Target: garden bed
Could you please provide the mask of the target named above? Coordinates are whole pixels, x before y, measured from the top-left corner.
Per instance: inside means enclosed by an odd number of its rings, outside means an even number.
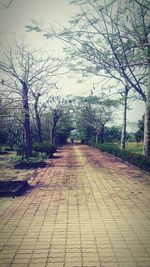
[[[30,187],[27,181],[21,180],[23,181],[0,181],[0,197],[13,197],[22,195],[26,191],[30,189]]]
[[[15,169],[29,169],[38,168],[42,168],[46,166],[46,162],[33,162],[35,163],[31,162],[33,163],[19,163],[14,166]]]
[[[36,168],[27,168],[29,169],[21,168],[16,168],[15,170],[13,162],[11,160],[12,156],[16,153],[12,152],[9,152],[9,153],[1,155],[0,156],[0,181],[14,181],[27,180],[36,175]]]
[[[6,151],[0,151],[0,155],[5,155],[10,154]]]

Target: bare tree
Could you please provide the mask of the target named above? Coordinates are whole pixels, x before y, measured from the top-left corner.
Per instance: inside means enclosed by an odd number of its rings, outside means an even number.
[[[81,111],[82,116],[85,123],[86,124],[90,126],[96,130],[96,143],[100,142],[103,143],[104,141],[104,134],[105,126],[107,123],[112,121],[114,114],[114,113],[118,107],[119,102],[117,101],[119,100],[112,100],[108,98],[106,94],[102,93],[98,96],[92,94],[87,97],[80,97],[80,101],[79,103]]]
[[[65,107],[65,105],[67,102],[62,96],[58,94],[57,96],[53,96],[49,97],[49,98],[46,105],[47,105],[47,107],[50,111],[50,140],[51,144],[56,145],[56,134],[57,136],[56,128],[58,123],[60,119],[63,114]]]
[[[148,32],[149,5],[149,1],[146,0],[142,1],[135,0],[131,1],[127,0],[122,3],[117,0],[105,0],[101,1],[99,0],[93,1],[85,0],[73,0],[72,3],[78,5],[81,11],[70,19],[70,27],[57,30],[53,28],[49,29],[43,29],[36,25],[26,27],[30,30],[45,31],[44,36],[48,38],[57,38],[62,41],[67,45],[65,49],[67,56],[70,68],[83,73],[84,76],[87,73],[91,73],[102,76],[114,78],[124,85],[124,91],[126,95],[126,88],[136,92],[146,104],[146,110],[149,110],[149,93],[146,94],[146,82],[147,70],[144,69],[149,67],[149,49]],[[150,155],[150,135],[147,130],[150,129],[150,122],[145,115],[145,139],[144,143],[145,151],[145,155]],[[124,112],[124,124],[122,134],[124,140],[125,140],[126,124],[126,116]],[[122,148],[125,148],[125,142],[122,140]]]
[[[6,1],[7,0],[1,0],[0,5],[2,8],[9,8],[12,4],[14,0],[10,0]]]
[[[16,43],[15,42],[14,47],[9,47],[5,54],[5,57],[3,61],[0,61],[0,68],[5,74],[8,80],[4,80],[4,86],[11,88],[16,93],[21,97],[22,101],[23,122],[24,128],[24,137],[26,149],[26,157],[30,157],[32,154],[32,146],[31,137],[30,120],[29,97],[30,88],[34,85],[41,81],[46,77],[49,78],[59,69],[62,64],[62,62],[57,58],[52,57],[48,56],[43,53],[38,51],[34,51],[30,52],[24,44],[24,43],[20,44]]]
[[[44,109],[43,106],[43,101],[44,103],[46,98],[47,100],[47,94],[48,96],[51,92],[51,90],[52,88],[54,92],[54,86],[50,78],[50,82],[46,80],[48,79],[45,77],[46,78],[41,81],[40,81],[32,86],[30,89],[31,94],[34,100],[33,107],[34,112],[33,119],[34,117],[36,127],[38,143],[39,141],[40,143],[43,141],[42,132],[41,118],[41,114]],[[55,76],[55,74],[52,75]],[[40,100],[41,98],[41,102]]]
[[[10,0],[7,6],[7,8],[9,8],[13,1],[14,0]]]
[[[35,113],[36,125],[37,132],[38,142],[42,143],[41,142],[43,141],[42,136],[42,132],[41,121],[39,109],[38,106],[40,96],[41,98],[41,93],[37,92],[39,93],[34,93],[33,91],[34,103],[34,109]]]

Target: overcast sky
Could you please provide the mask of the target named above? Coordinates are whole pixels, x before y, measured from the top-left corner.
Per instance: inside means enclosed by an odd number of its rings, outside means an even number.
[[[3,46],[5,46],[6,40],[10,43],[16,39],[17,40],[25,39],[25,41],[29,47],[38,49],[43,48],[53,54],[55,50],[58,55],[62,53],[62,45],[57,41],[46,40],[40,33],[32,32],[27,33],[25,29],[25,25],[31,25],[31,19],[33,19],[41,22],[48,27],[50,24],[55,26],[60,24],[64,26],[73,14],[78,11],[77,7],[69,4],[69,0],[13,0],[9,8],[6,8],[10,1],[11,0],[0,0],[0,21],[1,47],[1,51],[3,51]],[[67,74],[62,77],[61,76],[59,84],[62,87],[65,94],[84,94],[88,90],[92,89],[92,84],[95,78],[91,79],[87,79],[85,83],[80,84],[76,81],[82,78],[75,74],[72,79],[72,74]],[[141,118],[144,111],[144,103],[142,103],[133,106],[133,110],[129,112],[128,120],[132,121],[136,121]],[[96,81],[100,81],[102,80],[97,78]]]

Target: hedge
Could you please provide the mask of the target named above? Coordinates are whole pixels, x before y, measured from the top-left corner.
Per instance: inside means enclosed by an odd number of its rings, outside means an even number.
[[[45,142],[41,143],[34,143],[33,146],[33,151],[37,152],[46,153],[49,157],[53,157],[53,155],[56,151],[56,147],[48,142]]]
[[[46,162],[44,161],[46,158],[46,154],[43,153],[43,154],[34,155],[34,153],[32,157],[26,158],[22,156],[16,155],[18,156],[13,156],[12,155],[11,160],[14,164],[14,168],[24,169],[25,167],[25,169],[32,168],[44,167],[46,166]]]
[[[144,155],[131,152],[130,151],[122,150],[116,146],[111,144],[98,144],[91,142],[89,142],[89,146],[90,145],[94,147],[99,149],[100,150],[108,153],[118,157],[122,159],[124,161],[126,161],[140,168],[149,172],[150,172],[150,157],[144,156]]]

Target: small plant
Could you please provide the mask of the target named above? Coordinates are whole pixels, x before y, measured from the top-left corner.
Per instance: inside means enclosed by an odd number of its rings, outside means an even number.
[[[126,150],[125,151],[120,149],[117,145],[107,144],[96,144],[93,142],[91,142],[88,144],[99,149],[100,150],[108,153],[118,157],[122,159],[124,161],[126,161],[138,167],[147,171],[150,171],[150,158],[145,156],[141,154],[139,154]]]
[[[134,153],[142,154],[143,152],[143,142],[135,143],[137,142],[127,142],[126,146],[126,150],[127,150]]]
[[[17,157],[18,156],[19,156],[23,158],[27,157],[26,156],[26,148],[25,143],[19,143],[16,148]]]
[[[44,143],[37,143],[33,144],[33,149],[35,152],[39,152],[44,153],[48,156],[51,157],[53,157],[53,155],[56,151],[56,147],[53,145],[47,142],[42,142]]]
[[[6,146],[0,146],[0,154],[7,154],[8,152],[9,150],[10,152],[10,148]]]
[[[34,155],[31,157],[27,158],[17,155],[12,157],[11,160],[14,164],[14,167],[17,168],[28,168],[39,167],[43,167],[47,164],[44,161],[46,158],[47,157],[45,153],[42,153]]]
[[[5,148],[1,146],[0,147],[0,154],[4,154],[5,152]]]

